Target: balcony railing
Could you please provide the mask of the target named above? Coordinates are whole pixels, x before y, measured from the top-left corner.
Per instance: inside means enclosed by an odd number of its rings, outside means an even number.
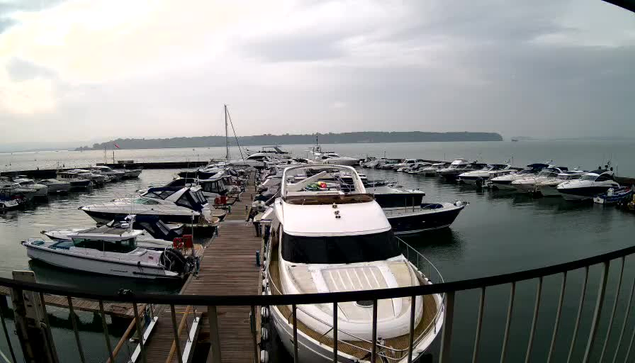
[[[224,332],[218,329],[216,308],[222,306],[247,306],[253,312],[262,307],[288,305],[294,311],[302,304],[333,304],[355,301],[372,301],[375,307],[378,300],[438,294],[445,294],[445,320],[436,356],[440,362],[450,362],[453,341],[466,338],[453,334],[458,318],[462,332],[471,331],[475,335],[470,359],[475,363],[482,354],[483,325],[496,326],[504,329],[498,361],[505,362],[511,353],[512,345],[516,351],[522,346],[525,362],[532,360],[539,318],[542,327],[549,326],[549,330],[540,329],[540,339],[549,341],[546,362],[554,362],[554,351],[568,352],[566,361],[600,361],[604,362],[631,361],[632,347],[635,336],[635,319],[630,319],[635,280],[627,281],[628,261],[627,257],[635,252],[634,246],[616,251],[574,261],[540,268],[481,278],[447,282],[431,279],[435,283],[415,287],[319,294],[238,296],[203,296],[120,293],[98,294],[76,289],[0,278],[0,285],[13,291],[12,304],[0,309],[2,329],[8,352],[2,352],[8,361],[19,362],[21,356],[30,354],[27,337],[15,337],[16,332],[9,329],[7,321],[12,313],[18,335],[23,318],[32,318],[42,327],[50,327],[45,294],[67,298],[76,348],[70,350],[75,356],[56,357],[55,337],[49,334],[41,338],[47,347],[47,354],[59,361],[115,360],[114,345],[106,323],[105,302],[130,303],[133,307],[137,338],[145,335],[145,328],[153,319],[153,306],[164,306],[171,310],[175,338],[179,336],[175,314],[177,307],[206,307],[211,333],[212,357],[220,356],[223,349],[219,338]],[[107,352],[103,357],[88,356],[91,352],[83,349],[81,324],[76,320],[71,297],[98,301],[103,324],[102,331]],[[528,338],[525,344],[510,344],[512,320],[519,301],[515,298],[521,292],[525,297],[535,291],[531,311],[525,311]],[[506,306],[505,318],[486,319],[484,312],[488,301],[493,297],[502,297],[497,292],[488,297],[488,292],[497,286],[507,286],[509,293],[497,300]],[[546,278],[559,280],[555,313],[541,318]],[[467,321],[464,317],[454,315],[459,294],[470,291],[478,292],[478,303],[468,305],[469,312],[475,312],[476,319]],[[581,294],[576,296],[574,305],[566,292],[567,285],[572,283],[575,270],[581,270],[582,279],[574,281],[576,285],[582,285]],[[262,347],[257,341],[258,332],[252,329],[254,339],[244,342],[246,349],[252,350],[257,358]],[[35,303],[41,304],[42,316],[28,316],[24,306]],[[575,306],[572,320],[564,324],[563,308],[566,299],[569,311]],[[143,362],[147,354],[144,339],[139,339],[138,355]],[[370,362],[377,356],[377,340],[372,345]],[[535,282],[535,288],[523,290],[529,280]],[[178,345],[176,355],[180,358],[186,349]],[[419,260],[415,257],[414,266],[431,265]],[[294,336],[297,336],[297,323],[294,318]],[[419,255],[412,249],[408,254],[412,257]],[[23,342],[21,347],[11,343],[17,340]],[[142,311],[138,307],[142,304],[149,307]],[[433,277],[434,271],[429,269],[425,272]],[[596,287],[596,292],[588,292],[589,287]],[[408,362],[413,353],[411,348],[408,353]],[[563,335],[572,337],[565,342]],[[615,316],[623,316],[619,322]],[[409,328],[412,334],[413,322]]]

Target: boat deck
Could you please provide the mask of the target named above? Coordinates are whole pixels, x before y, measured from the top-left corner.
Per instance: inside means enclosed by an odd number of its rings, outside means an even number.
[[[409,333],[401,336],[389,339],[385,339],[384,346],[390,347],[396,351],[393,352],[383,351],[378,347],[377,349],[378,355],[376,359],[376,363],[386,363],[380,356],[384,355],[388,362],[396,362],[407,356],[410,342],[410,338]],[[414,333],[414,343],[416,347],[417,337],[421,337],[431,329],[435,329],[434,320],[437,313],[437,305],[432,295],[426,295],[422,297],[424,302],[423,316],[415,328]],[[362,360],[370,360],[372,344],[368,342],[354,341],[343,339],[344,333],[339,331],[338,348],[339,351]],[[281,286],[278,264],[277,247],[273,247],[271,251],[271,256],[269,270],[269,275],[272,285],[272,292],[275,294],[280,294],[277,287]],[[333,345],[333,339],[317,332],[311,329],[298,320],[298,330],[332,349]],[[287,320],[290,324],[292,320],[292,314],[291,307],[286,305],[275,306]]]

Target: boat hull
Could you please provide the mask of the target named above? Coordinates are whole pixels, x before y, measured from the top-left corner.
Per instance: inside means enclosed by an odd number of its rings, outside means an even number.
[[[388,208],[420,206],[425,193],[421,192],[422,193],[388,193],[374,194],[375,199],[379,205],[383,208]]]
[[[516,190],[516,189],[512,184],[512,180],[508,180],[510,181],[491,181],[491,186],[493,189],[506,190]]]
[[[408,211],[401,211],[401,208],[391,209],[386,209],[385,212],[395,234],[397,235],[414,234],[434,230],[446,228],[450,226],[456,219],[465,206],[465,204],[456,204],[446,203],[442,208],[434,209],[425,209],[421,208],[414,212]]]
[[[119,263],[111,261],[103,261],[98,259],[74,256],[48,248],[42,248],[26,245],[27,251],[27,256],[32,259],[37,260],[56,267],[99,274],[124,277],[147,279],[180,279],[179,275],[168,275],[165,270],[159,267],[153,268],[132,263]]]
[[[133,214],[139,215],[156,216],[162,221],[166,223],[177,223],[190,224],[192,223],[197,224],[201,221],[199,216],[195,216],[193,221],[191,215],[169,215],[151,214],[136,212]],[[131,214],[129,213],[108,212],[104,211],[84,210],[85,214],[86,213],[98,223],[107,223],[113,220],[117,217],[121,218]]]
[[[594,187],[572,188],[557,188],[558,191],[565,200],[575,201],[584,200],[591,200],[594,196],[605,193],[612,187],[610,186],[598,186]]]
[[[562,195],[558,192],[557,187],[557,185],[539,185],[537,189],[543,197],[559,197]]]

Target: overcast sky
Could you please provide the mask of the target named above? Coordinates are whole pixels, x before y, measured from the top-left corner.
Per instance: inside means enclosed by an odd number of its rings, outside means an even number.
[[[0,0],[0,143],[64,141],[91,141],[119,137],[162,137],[224,134],[222,106],[227,102],[239,135],[379,130],[386,131],[495,131],[507,136],[567,137],[635,135],[635,14],[598,0],[468,1],[438,0],[360,1],[210,1],[63,0],[59,1]]]

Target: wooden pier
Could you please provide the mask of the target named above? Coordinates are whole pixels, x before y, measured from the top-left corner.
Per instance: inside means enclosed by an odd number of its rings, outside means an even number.
[[[188,295],[234,295],[238,294],[251,295],[259,294],[260,280],[260,269],[256,264],[256,252],[261,248],[261,238],[256,236],[255,229],[251,222],[246,222],[248,211],[255,193],[247,190],[232,207],[231,212],[220,225],[218,236],[212,240],[203,253],[198,276],[192,276],[183,287],[181,294]],[[254,362],[256,353],[254,348],[250,307],[217,307],[218,331],[210,331],[209,317],[207,315],[207,307],[200,307],[175,307],[179,339],[178,347],[182,354],[189,340],[209,344],[211,334],[219,334],[221,350],[220,354],[222,363],[239,362]],[[165,306],[160,309],[159,318],[146,344],[146,356],[148,362],[178,362],[176,350],[174,327],[170,306]],[[199,319],[199,329],[193,332],[194,319]],[[255,326],[260,327],[258,311],[254,318]],[[246,187],[253,190],[253,185]],[[208,363],[212,355],[210,351]]]

